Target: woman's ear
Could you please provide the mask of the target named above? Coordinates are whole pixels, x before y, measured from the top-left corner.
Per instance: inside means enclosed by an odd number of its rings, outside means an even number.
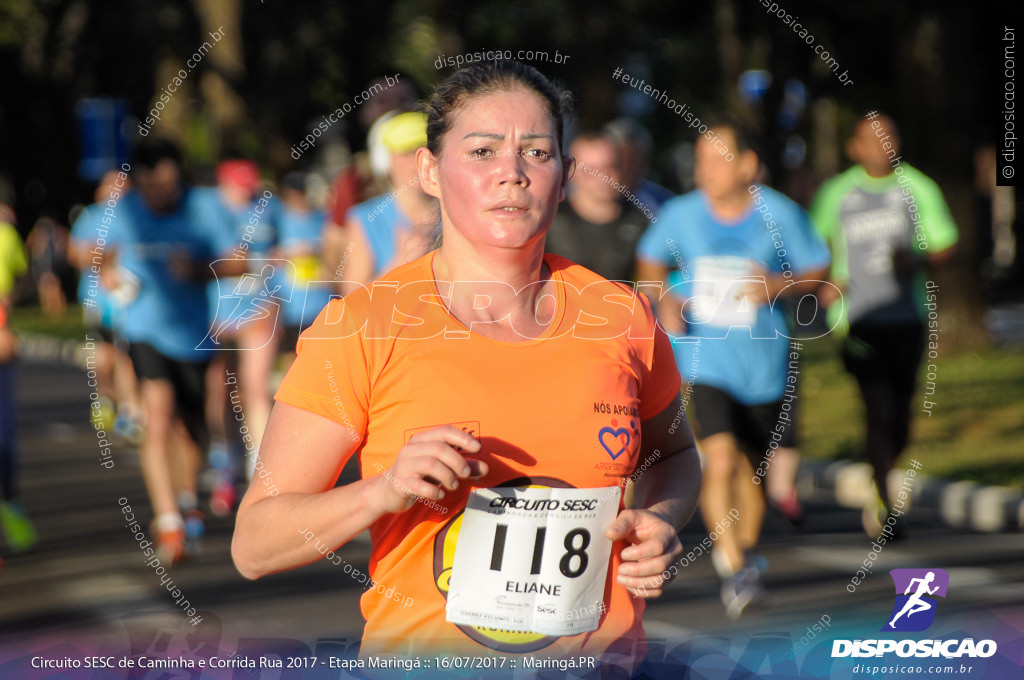
[[[438,172],[438,160],[427,147],[420,147],[416,153],[416,161],[419,180],[421,190],[429,196],[440,199],[440,192]]]
[[[568,183],[574,174],[577,168],[577,163],[575,158],[571,156],[566,156],[563,165],[563,173],[559,197],[559,202],[563,201],[566,196]]]

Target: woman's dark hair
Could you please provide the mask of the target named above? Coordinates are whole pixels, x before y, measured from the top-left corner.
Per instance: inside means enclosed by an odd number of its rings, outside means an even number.
[[[475,97],[496,92],[504,92],[522,89],[536,93],[545,103],[556,125],[557,146],[561,155],[565,157],[564,140],[564,130],[572,113],[572,99],[570,93],[554,84],[538,71],[532,67],[513,60],[499,60],[473,64],[454,73],[437,87],[426,105],[427,121],[427,147],[435,156],[440,153],[441,139],[451,126],[453,117],[466,101]]]

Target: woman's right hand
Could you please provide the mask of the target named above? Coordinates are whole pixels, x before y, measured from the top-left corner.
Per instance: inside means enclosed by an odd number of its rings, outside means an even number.
[[[444,498],[445,490],[452,491],[457,490],[461,480],[486,475],[489,467],[482,461],[464,456],[461,452],[471,454],[479,452],[481,448],[480,442],[470,434],[451,425],[442,425],[412,436],[399,452],[392,466],[379,476],[379,497],[382,511],[386,513],[404,512],[409,509],[418,498],[440,500]]]

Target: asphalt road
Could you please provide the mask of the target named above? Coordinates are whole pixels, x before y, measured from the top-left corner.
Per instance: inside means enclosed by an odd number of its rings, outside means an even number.
[[[88,389],[83,371],[64,364],[23,361],[18,374],[18,396],[22,497],[41,539],[31,554],[14,555],[3,545],[0,578],[0,677],[52,677],[43,671],[26,671],[27,658],[101,649],[113,654],[144,651],[172,656],[184,648],[195,649],[197,636],[211,646],[234,650],[256,647],[342,653],[359,639],[362,623],[358,606],[361,585],[326,561],[250,583],[237,574],[229,557],[232,519],[210,519],[202,553],[170,575],[204,622],[194,628],[144,559],[122,518],[120,497],[149,516],[136,454],[130,445],[115,446],[111,470],[101,466],[95,434],[88,423]],[[894,587],[888,569],[938,567],[950,573],[950,587],[926,636],[991,638],[1000,643],[998,658],[1020,665],[1024,643],[1024,534],[977,534],[940,525],[937,515],[920,509],[910,516],[907,539],[884,547],[866,578],[850,593],[851,579],[872,550],[859,525],[859,513],[810,497],[804,531],[796,532],[778,517],[769,517],[761,551],[771,565],[766,575],[768,601],[733,624],[719,602],[719,582],[706,556],[687,566],[661,599],[650,603],[645,620],[653,657],[669,655],[678,670],[689,664],[691,678],[788,677],[801,667],[806,677],[861,677],[850,669],[862,659],[826,659],[832,638],[878,637],[893,608]],[[366,567],[370,544],[361,538],[342,548],[339,556],[360,568]],[[1019,665],[1000,671],[991,659],[984,673],[958,671],[949,677],[1024,677]],[[684,545],[693,546],[707,535],[701,523],[694,520],[683,532]],[[757,661],[761,644],[770,645],[769,661]],[[799,643],[794,662],[779,652]],[[267,671],[258,677],[289,677],[278,671]]]

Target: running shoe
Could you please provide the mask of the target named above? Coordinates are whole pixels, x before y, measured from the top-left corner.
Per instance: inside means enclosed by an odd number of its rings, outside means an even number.
[[[217,439],[211,443],[207,456],[208,463],[211,468],[217,470],[225,470],[230,468],[231,458],[226,443],[222,440]]]
[[[185,531],[184,529],[185,541],[185,550],[188,555],[197,555],[201,550],[201,541],[205,531],[204,520],[203,515],[198,509],[189,510],[184,513]]]
[[[205,491],[213,492],[225,478],[232,477],[230,453],[225,442],[219,439],[211,442],[206,457],[208,467],[202,472],[199,478],[200,487]]]
[[[790,524],[797,528],[801,528],[804,520],[804,510],[798,499],[797,491],[794,488],[787,497],[774,503],[784,517],[788,520]]]
[[[210,498],[209,505],[212,514],[217,517],[228,517],[235,508],[236,494],[235,487],[233,481],[229,478],[224,477],[220,480],[213,489]]]
[[[140,445],[143,439],[144,431],[140,421],[136,417],[126,414],[119,414],[115,420],[114,429],[115,433],[127,441],[135,445]]]
[[[725,580],[735,573],[724,551],[716,546],[711,547],[711,562],[719,578]]]
[[[767,559],[762,555],[755,553],[750,550],[744,552],[745,567],[755,570],[760,575],[762,575],[768,571],[769,563]]]
[[[0,503],[0,522],[8,544],[14,552],[27,552],[37,545],[37,535],[34,527],[20,504],[15,502]]]
[[[751,567],[745,567],[726,579],[721,590],[721,597],[726,609],[726,616],[733,621],[737,620],[750,605],[762,602],[764,598],[764,588],[760,581],[760,572]]]
[[[180,528],[171,530],[156,532],[157,540],[157,554],[160,561],[165,563],[170,566],[178,564],[184,561],[188,558],[188,552],[186,548],[186,533],[184,529]]]
[[[887,516],[887,508],[877,495],[863,508],[861,520],[863,529],[870,539],[876,539],[881,535],[882,528]]]

